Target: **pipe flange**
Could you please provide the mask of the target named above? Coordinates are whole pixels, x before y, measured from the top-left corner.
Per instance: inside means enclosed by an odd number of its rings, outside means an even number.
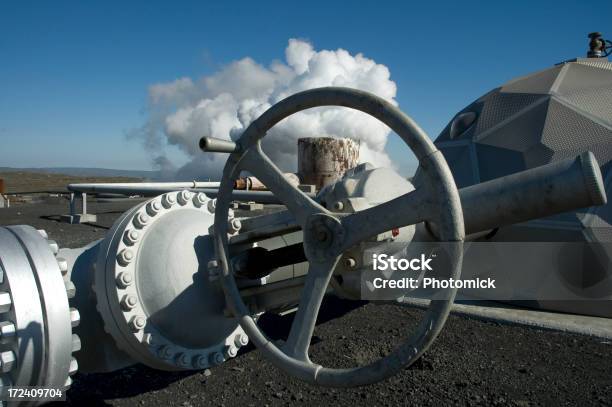
[[[240,347],[248,344],[248,338],[237,321],[222,314],[225,307],[223,294],[219,285],[209,283],[206,264],[214,255],[212,240],[207,231],[214,222],[214,202],[204,194],[184,190],[164,194],[141,204],[119,218],[102,244],[94,279],[97,307],[103,317],[105,329],[114,339],[118,347],[140,362],[155,368],[167,370],[184,370],[203,369],[234,356]],[[203,306],[208,308],[210,315],[196,315]],[[193,318],[188,317],[193,311]]]
[[[78,370],[78,364],[72,353],[80,350],[80,339],[71,331],[78,323],[80,319],[77,309],[69,306],[69,299],[75,296],[75,288],[68,276],[68,265],[64,258],[56,258],[59,248],[56,242],[48,239],[47,233],[43,230],[37,230],[29,226],[11,226],[0,228],[0,382],[6,385],[56,387],[67,389],[72,382],[71,377]]]

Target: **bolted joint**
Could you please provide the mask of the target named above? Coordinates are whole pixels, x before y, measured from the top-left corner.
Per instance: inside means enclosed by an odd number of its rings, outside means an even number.
[[[168,345],[164,345],[159,348],[158,353],[159,357],[163,359],[168,360],[172,359],[174,352],[171,346]]]
[[[52,240],[48,240],[48,243],[50,248],[54,255],[58,255],[57,254],[59,251],[59,246],[56,241]]]
[[[214,213],[216,209],[217,198],[210,200],[207,205],[207,208],[210,213]]]
[[[138,212],[133,221],[134,226],[140,229],[144,228],[149,222],[150,218],[146,213],[142,212]]]
[[[207,204],[208,200],[208,197],[203,193],[196,193],[193,198],[193,205],[199,208]]]
[[[194,360],[194,367],[200,369],[204,369],[208,367],[209,367],[209,361],[207,356],[205,355],[199,355],[201,356],[197,356]]]
[[[4,352],[0,352],[0,367],[2,371],[2,372],[7,373],[11,371],[14,367],[16,363],[16,356],[14,352],[12,351],[2,351]]]
[[[180,367],[188,368],[192,366],[191,359],[186,353],[180,353],[176,356],[175,360],[177,365],[182,366]]]
[[[70,299],[74,298],[76,294],[76,288],[73,282],[69,280],[64,283],[65,285],[67,296]]]
[[[133,283],[133,277],[131,273],[127,272],[122,272],[117,275],[116,280],[117,286],[120,288],[125,288],[129,286]]]
[[[249,339],[247,335],[245,334],[237,334],[234,339],[234,342],[235,346],[239,348],[247,345],[249,341]]]
[[[162,210],[162,206],[160,202],[161,201],[156,200],[149,202],[146,207],[146,209],[147,213],[151,216],[155,216]]]
[[[162,196],[162,197],[161,201],[163,206],[167,209],[168,209],[173,206],[176,202],[176,198],[174,194],[172,193],[167,193]]]
[[[147,319],[142,316],[136,316],[132,317],[129,323],[129,325],[133,332],[137,332],[143,329],[146,325],[146,320]]]
[[[9,292],[0,292],[0,313],[3,313],[7,312],[11,309],[12,301]]]
[[[213,352],[210,356],[209,361],[210,359],[210,364],[216,366],[222,364],[225,360],[224,355],[220,352]]]
[[[352,257],[348,257],[344,259],[344,266],[349,269],[354,269],[356,266],[356,260]]]
[[[179,204],[183,206],[187,204],[191,199],[192,198],[192,194],[190,191],[186,190],[181,190],[177,195],[177,200]]]
[[[69,369],[69,375],[73,375],[77,372],[78,368],[78,364],[76,359],[73,357],[70,362]]]
[[[126,230],[123,240],[126,245],[131,246],[135,244],[138,240],[140,236],[140,232],[138,230],[132,229],[130,230]]]
[[[242,225],[240,220],[236,218],[233,218],[228,221],[228,233],[233,234],[237,233],[240,229],[241,229]]]
[[[58,265],[62,275],[66,275],[66,274],[68,270],[68,261],[63,258],[56,258]]]
[[[70,311],[70,315],[71,325],[73,328],[78,326],[80,322],[80,315],[77,309],[72,307],[71,307],[69,313]]]
[[[16,333],[16,328],[14,324],[12,322],[8,321],[3,321],[1,322],[0,323],[0,340],[10,339],[11,338],[15,337]]]
[[[117,262],[122,266],[126,266],[130,263],[131,263],[134,258],[134,254],[132,250],[128,249],[123,249],[117,256]]]
[[[236,357],[238,351],[237,347],[231,345],[229,346],[225,346],[224,351],[224,355],[227,359]]]
[[[138,300],[136,296],[131,294],[130,294],[123,296],[123,297],[121,301],[121,307],[124,311],[128,311],[132,309],[138,304]]]

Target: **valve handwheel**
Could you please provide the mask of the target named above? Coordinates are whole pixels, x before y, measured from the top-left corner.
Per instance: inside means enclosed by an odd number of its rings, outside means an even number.
[[[435,223],[439,240],[445,242],[462,242],[464,238],[464,225],[459,195],[451,173],[443,156],[420,127],[399,109],[383,99],[366,92],[342,87],[326,87],[306,91],[290,96],[270,108],[249,126],[236,143],[204,137],[201,142],[202,150],[229,152],[217,198],[214,239],[221,272],[221,280],[229,306],[252,341],[274,365],[292,375],[306,381],[324,386],[345,387],[369,384],[385,379],[418,359],[434,340],[444,325],[457,291],[449,288],[442,299],[433,299],[417,329],[408,340],[386,356],[366,366],[346,369],[326,368],[310,361],[308,351],[320,306],[334,270],[343,252],[361,241],[392,229],[426,221]],[[269,129],[283,119],[299,111],[320,106],[342,106],[362,111],[382,121],[401,137],[417,157],[426,182],[419,188],[392,200],[368,209],[350,214],[335,214],[321,206],[287,181],[281,172],[261,150],[261,140]],[[233,182],[243,170],[249,171],[265,184],[295,217],[304,232],[304,251],[310,264],[297,311],[287,341],[280,348],[267,338],[254,321],[242,299],[232,272],[228,254],[227,216],[232,196]],[[449,277],[458,278],[461,270],[462,250],[451,250],[452,269]]]

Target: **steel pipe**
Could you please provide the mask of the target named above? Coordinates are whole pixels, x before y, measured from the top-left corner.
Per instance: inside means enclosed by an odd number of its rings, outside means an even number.
[[[466,234],[478,232],[516,223],[548,216],[585,207],[605,204],[607,200],[601,172],[596,159],[591,152],[586,152],[577,157],[559,161],[464,188],[459,191],[463,210]]]
[[[128,195],[146,195],[150,194],[159,195],[163,193],[184,189],[191,189],[214,188],[219,187],[219,182],[202,182],[193,181],[189,182],[161,182],[139,183],[87,183],[69,184],[67,187],[68,191],[86,193],[112,193]]]

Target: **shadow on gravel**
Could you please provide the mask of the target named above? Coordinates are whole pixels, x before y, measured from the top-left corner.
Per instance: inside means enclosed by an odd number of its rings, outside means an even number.
[[[68,393],[68,404],[73,405],[104,406],[110,405],[104,400],[132,397],[140,394],[162,389],[175,382],[199,373],[199,371],[179,372],[169,372],[157,370],[138,364],[115,372],[95,374],[77,374],[74,378],[74,383]],[[366,304],[367,302],[343,300],[329,295],[324,300],[316,324],[320,324],[338,318],[353,310]],[[277,340],[287,338],[294,317],[294,313],[282,316],[273,314],[265,314],[259,319],[258,324],[270,339]],[[238,357],[256,349],[250,344],[239,352]],[[316,335],[313,339],[313,343],[320,342]],[[56,405],[65,405],[57,403]]]
[[[366,304],[366,301],[354,301],[344,300],[334,296],[326,296],[322,304],[317,320],[317,325],[340,317],[353,310]],[[291,313],[283,316],[276,314],[263,314],[258,321],[258,325],[269,338],[275,340],[285,340],[288,336],[295,313]]]

